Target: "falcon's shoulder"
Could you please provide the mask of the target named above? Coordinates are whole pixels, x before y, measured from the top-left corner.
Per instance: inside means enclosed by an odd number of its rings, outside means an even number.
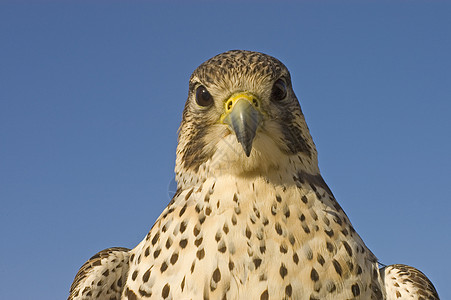
[[[99,298],[106,299],[115,298],[119,299],[125,282],[129,267],[129,249],[120,247],[114,247],[100,251],[88,260],[80,269],[76,275],[70,289],[70,294],[67,300],[84,299],[90,299]]]
[[[387,297],[386,300],[403,299],[416,299],[439,300],[438,294],[435,288],[429,279],[419,270],[413,267],[401,264],[395,264],[384,267],[381,271],[383,278]]]

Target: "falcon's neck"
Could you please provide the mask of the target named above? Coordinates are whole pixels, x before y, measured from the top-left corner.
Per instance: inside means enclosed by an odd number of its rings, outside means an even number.
[[[179,164],[176,167],[176,177],[179,192],[200,185],[210,178],[233,177],[239,179],[252,180],[250,181],[261,179],[275,186],[283,186],[289,183],[293,183],[296,178],[305,179],[327,187],[322,178],[318,169],[316,157],[311,158],[303,154],[289,155],[283,155],[279,153],[271,158],[264,157],[261,153],[255,153],[248,157],[243,155],[231,158],[218,151],[218,153],[194,170],[181,168]]]

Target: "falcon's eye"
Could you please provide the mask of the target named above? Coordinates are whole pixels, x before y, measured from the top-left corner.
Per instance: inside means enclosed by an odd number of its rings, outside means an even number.
[[[196,90],[196,101],[198,105],[205,107],[211,105],[213,102],[213,98],[206,88],[203,86],[199,86]]]
[[[274,101],[279,101],[284,99],[287,95],[287,90],[285,82],[281,79],[278,79],[274,84],[272,89],[271,98]]]

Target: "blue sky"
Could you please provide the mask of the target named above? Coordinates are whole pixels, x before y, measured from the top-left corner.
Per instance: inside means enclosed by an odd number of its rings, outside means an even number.
[[[177,131],[188,89],[187,82],[191,72],[203,61],[221,52],[232,49],[256,50],[275,56],[285,63],[291,71],[293,83],[318,150],[322,174],[364,241],[384,264],[403,263],[418,267],[430,277],[443,299],[451,299],[449,287],[451,260],[447,258],[451,248],[451,137],[451,5],[443,1],[353,1],[247,2],[211,3],[207,1],[187,3],[81,1],[9,2],[0,3],[0,267],[0,299],[64,299],[75,274],[84,261],[101,249],[113,246],[133,247],[141,241],[169,200],[168,191],[173,176]]]

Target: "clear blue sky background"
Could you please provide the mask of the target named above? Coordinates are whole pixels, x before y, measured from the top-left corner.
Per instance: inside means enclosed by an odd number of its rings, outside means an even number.
[[[141,241],[169,200],[168,191],[173,174],[178,127],[187,93],[189,74],[203,61],[221,52],[232,49],[258,50],[272,55],[283,61],[291,71],[294,86],[318,149],[320,166],[324,177],[365,242],[384,264],[405,263],[418,267],[431,278],[443,299],[450,299],[451,199],[451,4],[444,1],[332,1],[279,2],[177,3],[86,1],[9,2],[0,3],[0,299],[64,299],[79,267],[95,252],[111,246],[133,247]]]

